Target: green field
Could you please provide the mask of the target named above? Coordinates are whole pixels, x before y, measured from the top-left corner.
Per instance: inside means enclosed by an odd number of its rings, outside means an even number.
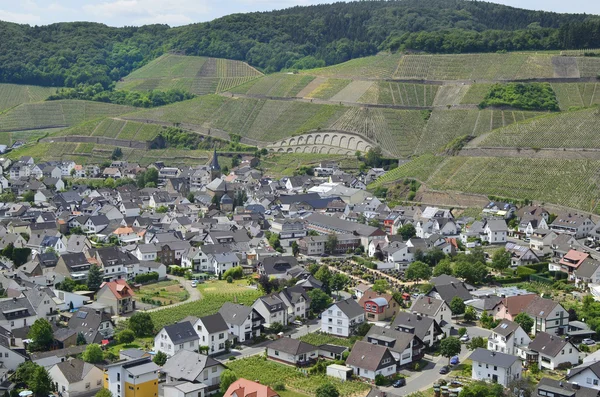
[[[8,84],[0,84],[0,113],[5,110],[19,105],[25,103],[41,102],[56,92],[57,88],[53,87],[46,87],[26,85]]]
[[[120,119],[108,118],[97,119],[77,125],[54,134],[54,136],[66,136],[70,135],[77,136],[87,136],[102,137],[145,142],[153,140],[164,127],[157,124],[150,124]]]
[[[418,158],[399,167],[378,180],[372,187],[401,178],[414,178],[423,181],[429,188],[445,191],[453,191],[527,199],[558,204],[591,212],[596,209],[600,192],[598,176],[600,161],[582,160],[513,158],[479,157],[435,157],[427,155]]]
[[[552,87],[556,94],[561,110],[567,110],[572,107],[587,107],[600,104],[600,83],[568,83],[558,84],[554,83]]]
[[[598,127],[600,120],[600,113],[597,107],[583,110],[566,112],[539,117],[506,127],[495,131],[490,134],[479,144],[480,146],[530,148],[600,148],[600,134],[598,134]]]
[[[126,77],[118,84],[116,88],[142,91],[158,89],[163,90],[176,88],[186,90],[199,95],[227,91],[234,87],[245,83],[262,75],[261,73],[244,62],[222,59],[166,54],[150,62],[141,68],[136,70]]]
[[[27,130],[12,132],[0,132],[0,144],[11,145],[18,141],[31,142],[35,141],[48,135],[55,134],[61,131],[63,128],[57,128],[53,129],[43,129]]]
[[[385,81],[379,81],[373,83],[359,100],[362,103],[368,103],[392,105],[407,106],[419,106],[424,107],[433,106],[434,100],[439,89],[438,85],[411,84]]]
[[[261,95],[275,97],[294,97],[316,77],[312,76],[286,73],[278,73],[257,78],[229,90],[229,92],[241,94],[256,95]]]
[[[365,78],[374,79],[387,79],[392,78],[402,55],[394,54],[396,55],[379,55],[354,59],[340,64],[322,68],[303,71],[300,73],[326,77],[354,78],[365,79]]]
[[[20,105],[1,115],[0,116],[0,131],[14,131],[40,129],[71,126],[90,120],[101,117],[117,116],[126,113],[132,112],[135,108],[126,106],[95,102],[72,100],[62,100],[60,101],[54,101],[25,104]]]
[[[262,384],[273,386],[277,383],[283,383],[287,388],[305,393],[314,396],[317,388],[326,383],[330,383],[334,385],[339,392],[341,397],[354,397],[358,395],[365,395],[369,389],[369,385],[365,383],[357,381],[347,381],[343,382],[337,379],[324,375],[314,375],[306,376],[301,372],[297,371],[294,367],[278,363],[259,356],[251,357],[227,362],[227,366],[240,378],[258,380]]]

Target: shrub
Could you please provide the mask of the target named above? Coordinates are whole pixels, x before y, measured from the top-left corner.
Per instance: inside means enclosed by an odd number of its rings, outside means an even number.
[[[232,276],[228,276],[226,279],[227,283],[231,284],[232,282],[233,284],[233,280]]]
[[[518,276],[528,276],[536,273],[536,270],[534,269],[522,266],[518,266],[516,272]]]
[[[134,280],[136,284],[144,284],[153,281],[157,281],[160,275],[156,272],[151,272],[149,273],[136,275]]]
[[[273,390],[278,391],[285,391],[286,389],[284,383],[280,382],[276,382],[278,383],[273,384]]]

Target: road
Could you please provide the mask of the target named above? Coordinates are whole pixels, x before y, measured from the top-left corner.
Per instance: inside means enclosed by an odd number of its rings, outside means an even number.
[[[391,393],[405,395],[419,391],[423,391],[431,388],[435,382],[441,379],[449,379],[456,375],[451,373],[444,375],[440,375],[439,371],[443,366],[448,364],[448,359],[440,356],[434,357],[428,356],[425,360],[427,364],[424,369],[418,372],[406,370],[399,371],[403,374],[407,376],[407,385],[398,390],[392,387],[378,387],[382,390]],[[491,334],[491,331],[475,326],[465,326],[468,335],[472,337],[480,336],[486,338]],[[464,361],[470,356],[471,351],[466,348],[464,343],[459,357],[460,362]],[[455,325],[452,335],[456,337],[458,327]],[[449,327],[443,331],[450,331]]]

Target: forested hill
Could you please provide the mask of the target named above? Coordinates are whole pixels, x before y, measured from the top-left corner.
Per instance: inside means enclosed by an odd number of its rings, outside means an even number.
[[[24,83],[53,86],[74,86],[80,83],[100,83],[106,87],[162,53],[172,50],[190,54],[244,60],[268,73],[284,69],[302,69],[334,64],[386,50],[396,51],[410,49],[432,52],[493,52],[497,51],[595,48],[600,47],[600,17],[581,14],[563,14],[524,10],[485,2],[454,0],[406,0],[402,1],[365,1],[292,8],[280,11],[231,15],[209,22],[173,28],[163,25],[117,28],[91,23],[62,23],[39,27],[0,22],[0,82]]]

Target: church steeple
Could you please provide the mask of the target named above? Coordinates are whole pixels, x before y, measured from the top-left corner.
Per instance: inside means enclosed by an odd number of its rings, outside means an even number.
[[[214,179],[221,176],[221,168],[218,161],[218,157],[216,147],[214,149],[213,156],[210,167],[211,171],[212,179]]]

